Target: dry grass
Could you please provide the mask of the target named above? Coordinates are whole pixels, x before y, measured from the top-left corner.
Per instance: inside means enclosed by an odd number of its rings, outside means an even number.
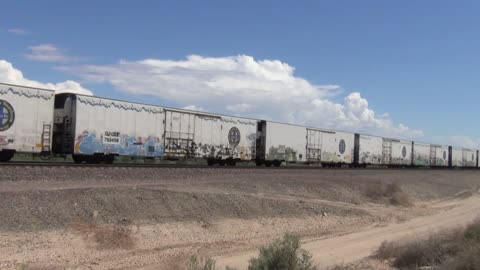
[[[392,205],[399,206],[407,207],[412,206],[412,203],[410,197],[407,193],[403,191],[399,185],[395,183],[384,184],[380,182],[367,185],[365,189],[365,196],[369,198],[374,201],[379,202],[388,203]]]
[[[132,249],[135,245],[135,241],[132,230],[126,226],[120,225],[99,225],[87,222],[77,221],[72,224],[71,226],[73,230],[83,236],[85,240],[89,241],[93,241],[96,245],[98,249]]]
[[[216,261],[210,258],[206,258],[200,257],[200,258],[196,256],[192,256],[189,261],[187,266],[187,270],[215,270],[215,267]]]
[[[444,231],[432,234],[425,239],[418,239],[404,243],[392,242],[384,242],[375,253],[373,257],[381,260],[390,262],[393,266],[399,269],[418,269],[459,270],[480,269],[480,220],[478,220],[465,228]]]

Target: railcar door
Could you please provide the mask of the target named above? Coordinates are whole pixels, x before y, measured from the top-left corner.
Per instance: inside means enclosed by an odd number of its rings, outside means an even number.
[[[321,163],[322,146],[323,133],[321,131],[315,130],[307,129],[307,139],[306,154],[307,162],[312,163]]]
[[[390,140],[384,139],[383,144],[383,148],[382,152],[383,158],[383,164],[386,165],[390,165],[392,162],[392,141]]]
[[[165,137],[164,135],[165,143],[165,153],[168,158],[177,158],[182,157],[187,158],[193,155],[195,146],[194,143],[195,121],[195,114],[180,111],[166,110],[165,113]]]

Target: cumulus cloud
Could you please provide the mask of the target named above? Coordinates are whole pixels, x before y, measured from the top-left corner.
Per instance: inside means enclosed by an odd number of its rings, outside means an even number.
[[[70,56],[65,54],[64,50],[61,49],[52,44],[42,44],[38,45],[29,47],[30,53],[23,55],[28,59],[37,61],[48,62],[67,62],[81,60],[82,58]]]
[[[232,113],[244,116],[276,120],[325,128],[333,128],[379,134],[389,136],[413,138],[423,136],[423,131],[412,129],[402,124],[395,124],[387,114],[378,115],[369,106],[368,101],[356,92],[346,95],[341,103],[335,102],[332,98],[338,99],[341,87],[337,85],[319,85],[295,75],[293,66],[277,60],[257,60],[250,56],[243,55],[226,57],[206,57],[192,55],[181,61],[154,59],[149,59],[138,61],[123,61],[109,65],[87,65],[61,68],[87,80],[100,83],[107,83],[122,91],[135,95],[146,95],[155,96],[182,106],[194,106],[206,108],[210,111]]]
[[[30,32],[26,30],[21,28],[11,28],[7,30],[8,32],[12,34],[22,36],[30,34],[28,33]]]
[[[0,82],[5,83],[18,85],[50,89],[54,90],[58,93],[64,93],[66,92],[71,93],[75,93],[87,95],[92,95],[91,91],[82,87],[79,83],[74,81],[68,80],[64,82],[56,83],[44,83],[32,80],[25,78],[22,72],[14,67],[12,64],[7,61],[0,59]]]

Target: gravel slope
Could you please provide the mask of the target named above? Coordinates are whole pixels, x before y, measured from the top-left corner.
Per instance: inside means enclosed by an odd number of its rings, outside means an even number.
[[[134,269],[138,268],[171,269],[190,255],[197,253],[210,256],[232,254],[253,249],[289,231],[308,238],[359,231],[374,225],[378,226],[405,221],[415,217],[434,214],[442,210],[432,206],[439,200],[452,197],[465,190],[476,192],[480,186],[480,172],[472,170],[331,170],[273,169],[269,170],[243,169],[134,168],[16,167],[4,166],[0,178],[0,238],[0,269],[16,269],[19,263],[26,263],[33,269]],[[77,223],[95,226],[120,226],[132,233],[133,247],[126,249],[102,249],[92,236],[79,234],[74,228]],[[373,197],[371,193],[392,183],[399,186],[415,205],[411,207],[394,207],[386,199]]]

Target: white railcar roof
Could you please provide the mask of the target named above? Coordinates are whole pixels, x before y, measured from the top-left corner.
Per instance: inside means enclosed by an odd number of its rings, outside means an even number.
[[[85,94],[72,93],[64,92],[58,94],[74,94],[80,96],[97,98],[114,101],[123,102],[134,104],[150,106],[159,107],[164,108],[168,110],[182,112],[188,112],[193,113],[198,115],[202,115],[212,117],[229,117],[257,121],[263,121],[286,125],[290,125],[294,126],[303,127],[309,129],[327,132],[332,133],[341,132],[343,133],[358,134],[366,136],[378,137],[392,140],[403,141],[407,141],[414,142],[417,144],[421,144],[434,146],[445,147],[450,147],[447,145],[441,145],[421,142],[410,140],[398,139],[387,137],[356,132],[342,131],[340,130],[326,129],[309,126],[305,126],[296,124],[284,123],[270,120],[266,120],[247,117],[242,117],[223,114],[215,113],[211,113],[199,111],[184,109],[177,108],[153,104],[149,104],[138,102],[134,102],[105,97],[84,95]],[[5,85],[15,87],[20,87],[46,91],[55,92],[55,90],[43,88],[26,86],[12,84],[2,83],[0,81],[0,85]],[[472,151],[476,151],[478,150],[452,146],[452,148]]]
[[[3,83],[0,82],[0,85],[2,85],[14,87],[29,88],[29,89],[40,90],[44,91],[55,92],[55,90],[43,88],[27,86],[17,85],[13,84]]]

